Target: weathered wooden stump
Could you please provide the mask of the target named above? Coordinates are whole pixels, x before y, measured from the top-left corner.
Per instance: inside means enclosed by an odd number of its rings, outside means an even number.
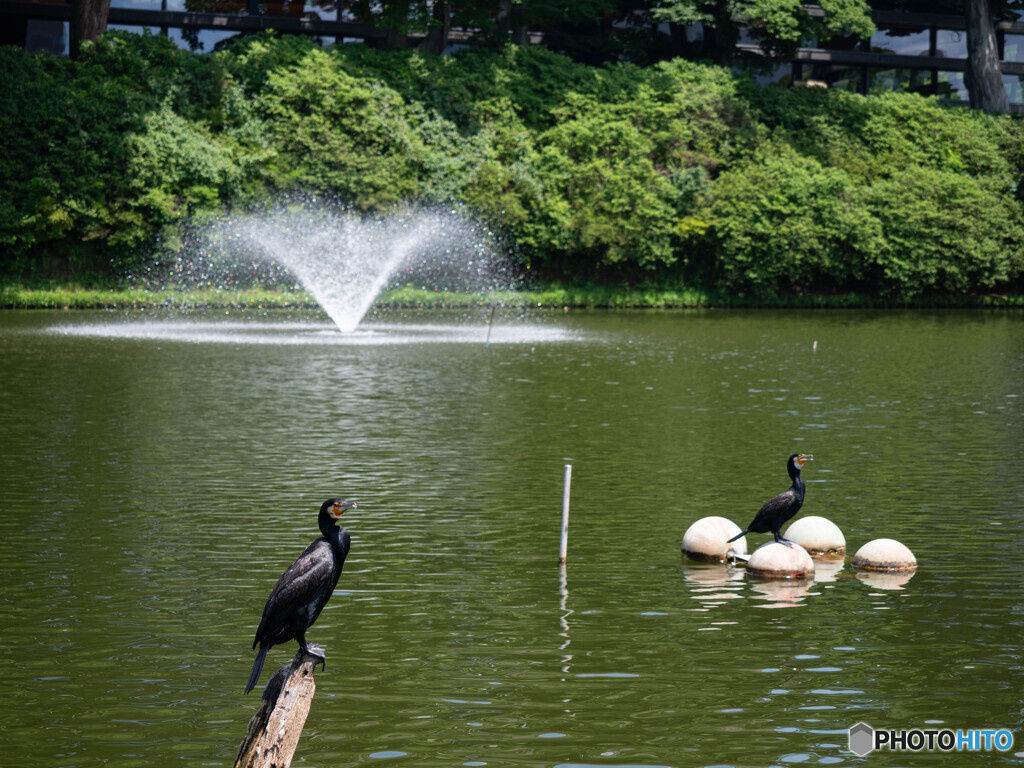
[[[299,651],[290,664],[281,668],[273,675],[263,692],[260,705],[250,721],[246,735],[239,749],[234,768],[288,768],[296,750],[315,692],[314,667],[323,660]]]

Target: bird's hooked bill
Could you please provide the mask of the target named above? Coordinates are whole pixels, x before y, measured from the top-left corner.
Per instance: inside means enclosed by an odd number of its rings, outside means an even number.
[[[352,501],[339,501],[332,506],[331,511],[332,516],[336,519],[339,518],[346,511],[357,508],[356,502]]]
[[[813,454],[799,454],[795,462],[801,467],[807,462],[813,460]]]

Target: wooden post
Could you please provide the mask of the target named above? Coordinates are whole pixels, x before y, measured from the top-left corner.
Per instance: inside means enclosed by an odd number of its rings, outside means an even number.
[[[323,660],[298,651],[292,662],[277,671],[268,683],[262,695],[259,707],[249,723],[247,733],[240,747],[234,768],[288,768],[296,750],[315,692],[314,667]]]

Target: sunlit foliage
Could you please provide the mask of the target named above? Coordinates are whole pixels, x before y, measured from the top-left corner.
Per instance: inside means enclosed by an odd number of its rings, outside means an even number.
[[[124,276],[186,243],[191,228],[221,211],[292,193],[327,195],[369,215],[416,203],[459,202],[498,229],[530,274],[608,282],[666,281],[752,295],[872,291],[897,296],[998,289],[1020,280],[1024,267],[1021,179],[1024,174],[1024,128],[1015,118],[988,116],[907,94],[866,97],[821,89],[763,89],[723,68],[675,60],[644,67],[626,63],[589,67],[537,46],[465,51],[454,57],[346,45],[322,51],[309,38],[252,36],[211,55],[184,53],[163,37],[113,33],[86,47],[79,62],[0,47],[0,271],[9,276]]]

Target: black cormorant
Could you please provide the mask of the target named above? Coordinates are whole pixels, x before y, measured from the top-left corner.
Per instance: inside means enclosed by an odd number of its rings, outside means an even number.
[[[733,542],[748,533],[773,533],[775,541],[791,547],[792,543],[780,535],[782,525],[797,514],[802,506],[805,493],[805,484],[799,473],[806,462],[813,460],[813,455],[796,453],[790,456],[787,463],[788,474],[792,481],[791,487],[768,501],[762,506],[746,529],[727,541]]]
[[[346,529],[336,525],[345,511],[356,507],[355,502],[347,502],[337,497],[324,502],[320,509],[318,523],[323,536],[315,540],[287,569],[280,578],[268,598],[254,639],[253,648],[260,647],[244,692],[250,692],[258,681],[267,653],[272,646],[296,639],[302,652],[325,660],[323,650],[315,645],[307,645],[305,633],[318,617],[334,590],[350,547],[350,536]]]

